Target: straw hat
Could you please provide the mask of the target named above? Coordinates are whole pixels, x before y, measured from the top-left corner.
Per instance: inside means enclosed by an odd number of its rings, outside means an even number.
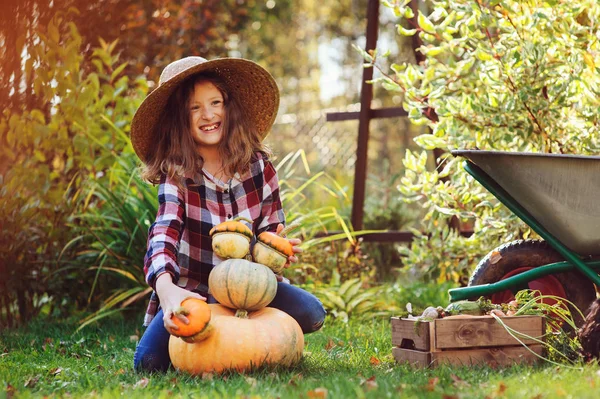
[[[134,150],[143,163],[148,161],[154,145],[157,141],[155,128],[171,95],[188,76],[204,72],[213,72],[223,79],[230,96],[235,96],[242,106],[244,115],[258,131],[264,140],[273,124],[279,107],[279,92],[275,81],[269,72],[256,63],[245,59],[235,58],[224,58],[209,60],[195,56],[191,56],[179,60],[167,65],[160,76],[158,87],[146,97],[134,115],[131,126],[131,139]]]

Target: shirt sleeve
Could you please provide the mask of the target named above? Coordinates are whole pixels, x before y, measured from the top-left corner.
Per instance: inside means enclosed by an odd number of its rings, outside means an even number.
[[[154,289],[156,280],[161,274],[166,273],[171,274],[173,282],[177,282],[180,274],[180,269],[177,263],[177,256],[179,248],[181,234],[183,229],[183,222],[185,210],[185,199],[182,190],[169,178],[163,176],[158,188],[158,211],[155,221],[151,226],[148,233],[147,250],[144,260],[144,270],[147,283]]]
[[[276,232],[277,226],[280,223],[285,225],[285,217],[281,202],[279,185],[277,173],[274,167],[270,161],[265,160],[263,175],[264,179],[263,194],[263,201],[261,205],[261,220],[257,228],[256,236],[265,231]]]

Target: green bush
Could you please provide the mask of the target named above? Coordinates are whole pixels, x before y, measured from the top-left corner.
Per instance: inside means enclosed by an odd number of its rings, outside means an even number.
[[[457,148],[539,152],[593,154],[599,150],[600,58],[597,25],[600,15],[600,5],[594,0],[576,2],[492,0],[473,2],[444,0],[428,3],[430,11],[419,11],[417,16],[408,5],[409,1],[385,2],[399,19],[398,33],[410,36],[417,35],[422,44],[418,50],[425,59],[418,64],[391,64],[391,72],[383,71],[377,82],[386,88],[404,95],[404,105],[413,123],[428,126],[431,131],[414,139],[423,150],[419,153],[408,151],[404,160],[405,172],[399,188],[405,200],[420,204],[425,210],[424,217],[415,240],[403,250],[406,264],[424,276],[461,282],[483,255],[499,244],[534,234],[528,228],[462,170],[461,163],[447,154],[440,159],[441,167],[435,170],[427,168],[427,151],[437,148],[449,151]],[[447,226],[452,217],[473,224],[474,234],[467,239]],[[377,53],[363,53],[368,64],[378,68]]]
[[[8,159],[7,167],[1,171],[0,210],[3,215],[3,227],[0,231],[0,265],[2,299],[0,313],[0,325],[25,321],[39,312],[52,312],[56,309],[81,308],[87,304],[86,287],[90,287],[93,281],[72,262],[77,246],[67,245],[78,233],[66,225],[70,215],[88,207],[93,201],[92,195],[83,189],[85,182],[94,181],[110,186],[113,177],[112,172],[117,154],[132,152],[126,133],[119,128],[126,126],[147,88],[145,80],[131,81],[122,73],[127,64],[117,64],[118,56],[114,52],[116,43],[105,43],[101,40],[90,59],[82,57],[81,38],[75,25],[69,21],[71,13],[59,13],[48,24],[31,33],[39,39],[28,50],[24,79],[33,79],[33,94],[44,109],[5,109],[0,118],[0,158]]]

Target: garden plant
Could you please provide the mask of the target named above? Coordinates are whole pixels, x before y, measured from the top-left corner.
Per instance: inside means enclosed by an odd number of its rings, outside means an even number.
[[[24,67],[24,80],[32,79],[31,94],[41,106],[4,110],[0,116],[0,243],[0,397],[84,396],[89,397],[272,397],[345,398],[350,397],[495,398],[596,397],[600,378],[597,363],[585,363],[576,338],[551,327],[548,332],[549,351],[538,365],[497,368],[485,366],[418,369],[396,363],[392,357],[390,315],[418,314],[429,306],[447,306],[447,290],[464,283],[478,261],[500,243],[536,235],[475,182],[448,152],[458,148],[563,153],[594,154],[599,150],[600,6],[596,1],[437,0],[423,3],[420,9],[408,0],[382,1],[397,16],[397,32],[419,42],[417,62],[385,65],[383,50],[361,52],[367,67],[377,68],[381,75],[372,82],[402,96],[411,121],[427,130],[415,139],[422,151],[406,151],[404,171],[379,184],[380,175],[369,177],[374,194],[365,204],[372,212],[365,231],[354,231],[348,220],[349,208],[348,187],[324,172],[311,170],[303,149],[280,155],[276,162],[287,221],[304,240],[301,261],[284,272],[287,279],[316,293],[329,311],[323,330],[306,336],[301,362],[287,368],[262,367],[247,373],[203,374],[193,377],[172,370],[162,375],[133,372],[132,363],[135,346],[142,333],[140,311],[151,290],[143,279],[142,261],[148,229],[157,210],[156,188],[142,181],[128,135],[132,115],[152,84],[144,77],[132,78],[121,59],[116,41],[86,47],[73,20],[78,10],[59,12],[35,32]],[[412,225],[415,238],[409,245],[379,249],[364,244],[359,237],[374,230]],[[473,227],[473,234],[467,238],[451,226],[453,220]],[[382,268],[378,262],[402,262],[402,269]],[[431,170],[433,149],[445,151]],[[542,315],[549,310],[529,301],[530,307]],[[421,213],[423,218],[415,223],[410,218]]]

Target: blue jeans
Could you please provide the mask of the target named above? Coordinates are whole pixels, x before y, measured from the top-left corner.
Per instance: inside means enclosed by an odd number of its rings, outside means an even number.
[[[305,334],[317,331],[322,327],[326,312],[318,298],[304,290],[287,283],[279,282],[276,296],[268,306],[282,310],[294,318],[298,323]],[[168,351],[168,344],[170,335],[164,327],[162,310],[159,311],[145,331],[136,349],[134,356],[134,369],[138,371],[165,371],[170,367],[171,363]],[[216,303],[213,297],[209,296],[208,303]]]

